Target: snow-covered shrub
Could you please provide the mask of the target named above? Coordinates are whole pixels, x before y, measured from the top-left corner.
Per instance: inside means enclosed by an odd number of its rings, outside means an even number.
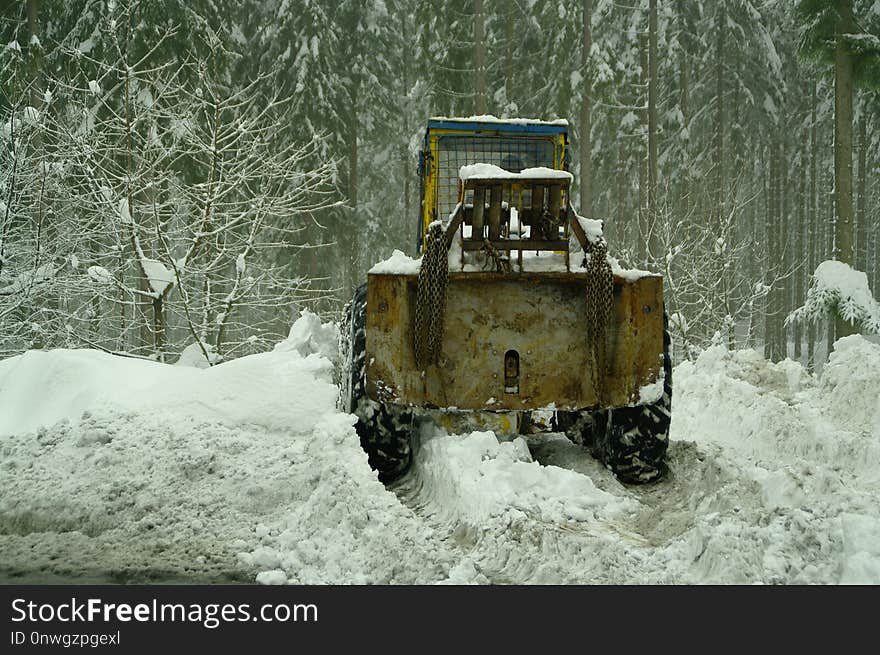
[[[862,328],[865,333],[880,334],[880,304],[874,298],[869,287],[867,276],[864,272],[858,271],[843,262],[828,260],[820,263],[812,277],[812,282],[804,305],[789,314],[785,322],[810,321],[816,322],[832,316],[838,316]]]
[[[186,11],[188,23],[164,30],[138,4],[110,3],[97,15],[89,8],[82,19],[90,33],[67,35],[40,56],[39,94],[32,87],[33,63],[11,50],[0,50],[4,102],[0,108],[0,357],[32,349],[84,346],[166,360],[193,342],[205,363],[207,352],[226,359],[265,350],[285,336],[291,306],[331,293],[311,287],[314,276],[296,257],[300,251],[314,253],[317,224],[311,214],[332,204],[332,162],[320,155],[321,136],[291,138],[286,126],[294,125],[294,99],[278,88],[269,66],[263,75],[230,80],[227,66],[238,57],[213,40],[202,50],[177,38],[178,32],[202,37],[203,19],[195,9]]]

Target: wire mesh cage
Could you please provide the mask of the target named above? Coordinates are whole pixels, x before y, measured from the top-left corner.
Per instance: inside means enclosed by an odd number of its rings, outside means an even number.
[[[451,135],[439,138],[436,182],[437,186],[436,201],[437,216],[445,218],[453,211],[458,201],[459,187],[459,171],[462,166],[478,163],[492,164],[511,172],[517,173],[529,167],[554,167],[554,142],[550,139],[537,137],[533,138],[475,137]],[[471,198],[465,198],[465,202],[469,202]]]

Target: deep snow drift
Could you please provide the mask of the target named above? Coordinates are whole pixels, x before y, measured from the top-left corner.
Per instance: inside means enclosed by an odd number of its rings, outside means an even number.
[[[309,582],[426,582],[444,578],[446,556],[442,543],[370,472],[352,425],[355,418],[335,411],[337,389],[331,383],[332,364],[326,356],[336,351],[336,330],[306,313],[292,328],[290,338],[271,352],[239,359],[207,369],[171,366],[88,351],[33,352],[0,362],[0,569],[7,579],[20,572],[29,580],[59,580],[68,575],[100,580],[248,580]]]
[[[861,582],[880,583],[880,347],[856,336],[840,340],[819,381],[794,362],[770,363],[754,352],[712,348],[676,369],[669,478],[649,487],[625,487],[563,435],[538,435],[501,442],[491,431],[452,436],[427,423],[420,427],[414,471],[389,490],[378,482],[360,448],[351,416],[336,411],[331,359],[335,355],[336,329],[305,313],[275,350],[206,368],[171,366],[88,351],[32,352],[0,362],[0,577],[30,581],[151,580],[395,583]]]

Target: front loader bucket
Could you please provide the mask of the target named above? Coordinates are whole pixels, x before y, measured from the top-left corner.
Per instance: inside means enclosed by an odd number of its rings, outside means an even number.
[[[662,276],[614,277],[613,307],[608,327],[604,361],[598,364],[587,335],[587,274],[582,272],[468,273],[449,272],[443,343],[438,363],[419,370],[413,352],[417,276],[412,274],[368,274],[366,330],[366,392],[372,400],[400,405],[494,411],[546,409],[573,410],[638,405],[642,388],[655,383],[662,370],[663,338]]]

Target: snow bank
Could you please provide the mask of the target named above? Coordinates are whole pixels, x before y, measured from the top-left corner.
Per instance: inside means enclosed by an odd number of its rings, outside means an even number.
[[[460,508],[464,513],[454,518],[471,525],[484,526],[491,519],[508,523],[523,518],[535,518],[545,522],[588,521],[627,509],[628,502],[598,489],[588,477],[554,466],[543,466],[532,460],[528,447],[522,438],[500,443],[494,432],[475,432],[465,435],[449,435],[435,429],[426,440],[423,436],[419,461],[420,482],[430,489],[439,506],[454,512]]]
[[[213,348],[210,344],[205,344],[191,343],[182,350],[178,359],[175,363],[176,366],[186,366],[198,368],[207,368],[221,361]]]
[[[289,332],[287,339],[274,347],[275,353],[296,352],[303,357],[316,354],[327,359],[332,362],[336,360],[338,352],[338,343],[339,335],[337,326],[333,323],[322,323],[320,317],[308,310],[303,310],[300,316],[294,323]]]
[[[444,582],[455,584],[478,583],[619,583],[635,580],[649,580],[638,556],[625,545],[632,534],[619,524],[631,520],[639,503],[623,494],[598,488],[590,475],[534,461],[524,438],[500,442],[492,431],[449,436],[441,429],[423,425],[413,473],[398,487],[398,494],[424,518],[427,525],[456,545],[459,559]],[[583,462],[585,453],[561,436],[561,441],[579,451]],[[618,492],[621,485],[612,482]]]
[[[149,402],[152,391],[189,376],[175,372],[161,364],[144,360],[123,358],[95,351],[58,349],[53,351],[29,351],[19,356],[0,361],[0,435],[16,435],[33,431],[44,426],[51,426],[63,419],[77,418],[85,411],[116,406],[123,411],[135,409],[142,399]]]
[[[842,527],[844,538],[845,559],[840,581],[845,584],[880,584],[880,520],[876,517],[857,514],[844,514],[841,518]]]
[[[152,361],[118,357],[95,350],[32,351],[0,362],[0,434],[18,434],[54,424],[63,419],[75,419],[85,412],[117,411],[144,414],[165,414],[178,420],[219,422],[234,427],[252,424],[275,430],[310,431],[318,420],[314,410],[335,398],[336,391],[329,379],[331,363],[321,356],[287,356],[283,353],[264,353],[238,359],[203,370],[187,367],[174,367]]]
[[[799,364],[790,360],[772,364],[753,350],[729,351],[723,346],[714,346],[703,352],[695,362],[683,362],[674,373],[676,394],[673,428],[677,437],[717,443],[750,453],[756,460],[780,465],[794,458],[835,465],[851,471],[871,472],[880,465],[880,409],[876,400],[880,397],[880,347],[855,334],[838,341],[831,358],[818,382]]]
[[[271,352],[238,359],[205,369],[168,365],[85,350],[34,352],[0,362],[0,460],[5,489],[0,499],[0,542],[5,570],[39,570],[60,575],[98,575],[129,580],[258,578],[261,582],[362,582],[427,582],[445,579],[449,565],[445,547],[375,478],[353,428],[354,417],[335,410],[337,390],[331,383],[331,363],[325,355],[335,348],[335,326],[322,325],[315,315],[306,313],[294,324],[288,339]]]
[[[829,360],[823,369],[818,391],[818,403],[824,414],[839,424],[855,432],[870,435],[876,440],[880,438],[880,347],[858,335],[853,335],[837,340]]]
[[[671,439],[693,441],[715,460],[717,482],[712,511],[696,518],[695,527],[666,547],[670,561],[682,562],[684,550],[699,553],[706,568],[695,573],[701,581],[855,582],[880,583],[880,551],[871,545],[880,524],[880,407],[880,347],[857,335],[840,339],[819,381],[790,359],[773,364],[754,351],[727,351],[722,345],[708,349],[694,362],[684,362],[674,370],[675,394]]]
[[[528,447],[521,437],[511,441],[499,442],[494,432],[474,432],[468,435],[453,435],[437,434],[422,443],[422,453],[420,457],[421,475],[424,484],[434,487],[440,504],[452,508],[466,508],[467,514],[458,518],[474,525],[482,525],[493,516],[509,521],[519,516],[535,516],[543,521],[594,520],[598,511],[618,510],[627,505],[620,499],[597,489],[588,477],[553,466],[542,466],[532,460]]]
[[[0,553],[0,575],[28,571],[48,577],[100,581],[256,581],[266,584],[303,583],[880,583],[880,347],[857,335],[839,340],[820,380],[792,361],[769,362],[756,352],[714,347],[676,368],[668,478],[654,486],[628,487],[561,434],[500,441],[492,431],[453,435],[427,424],[419,430],[412,473],[388,491],[369,468],[350,416],[334,409],[336,389],[329,381],[336,328],[305,312],[275,350],[202,369],[114,357],[93,351],[32,352],[0,362]]]
[[[443,580],[448,569],[450,557],[441,541],[377,481],[375,474],[370,470],[351,425],[353,416],[338,414],[327,418],[316,430],[312,438],[295,445],[298,458],[305,463],[293,485],[300,495],[276,520],[255,530],[260,544],[240,554],[241,561],[252,568],[272,571],[271,582],[279,582],[281,572],[290,583],[422,583]]]

